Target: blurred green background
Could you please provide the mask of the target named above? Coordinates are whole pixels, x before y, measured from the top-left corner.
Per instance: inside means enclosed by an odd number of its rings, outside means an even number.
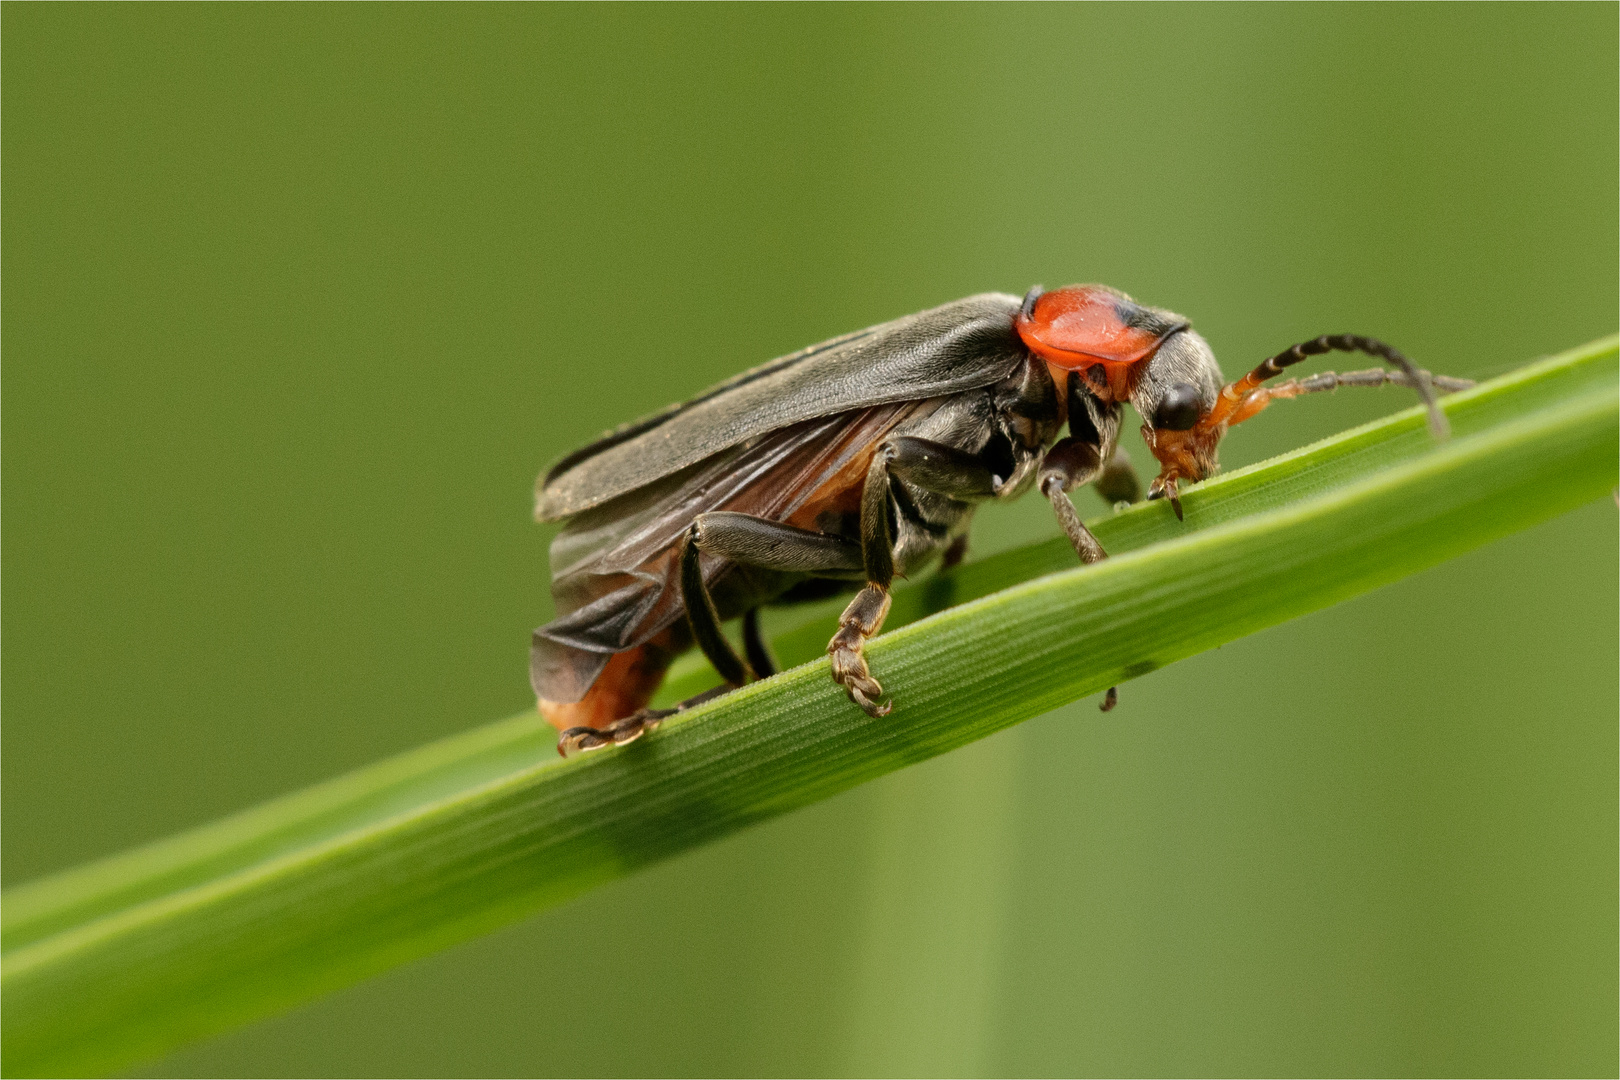
[[[1297,339],[1344,329],[1384,336],[1438,371],[1485,376],[1616,329],[1617,6],[7,6],[3,10],[4,879],[10,885],[154,838],[527,706],[527,632],[549,616],[544,530],[530,521],[530,485],[542,464],[600,431],[797,346],[974,292],[1100,280],[1191,316],[1233,373]],[[1088,701],[621,882],[507,930],[151,1065],[153,1075],[864,1074],[1615,1074],[1617,1062],[1617,557],[1615,508],[1605,502],[1375,594],[1130,682],[1107,717]],[[1410,403],[1393,390],[1281,406],[1227,440],[1227,465],[1250,462]],[[982,516],[979,553],[1056,531],[1038,500]]]

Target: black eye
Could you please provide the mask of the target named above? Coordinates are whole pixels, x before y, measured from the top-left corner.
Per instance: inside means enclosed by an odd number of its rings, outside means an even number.
[[[1182,431],[1192,428],[1197,422],[1200,416],[1201,397],[1197,389],[1190,384],[1180,383],[1172,386],[1161,400],[1154,414],[1152,424],[1155,429]]]

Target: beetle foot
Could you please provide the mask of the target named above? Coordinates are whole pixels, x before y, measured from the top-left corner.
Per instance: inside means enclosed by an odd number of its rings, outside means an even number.
[[[863,654],[865,641],[877,633],[889,608],[890,598],[888,591],[868,584],[850,604],[842,616],[839,629],[828,646],[834,680],[843,687],[852,701],[874,718],[887,715],[892,707],[890,703],[882,700],[883,688],[872,676]]]
[[[851,700],[870,716],[875,718],[887,715],[891,708],[890,703],[881,701],[884,689],[872,676],[863,654],[864,639],[858,627],[846,626],[839,629],[829,646],[834,681],[843,687]]]
[[[621,746],[633,742],[645,733],[656,729],[664,719],[676,713],[679,709],[642,709],[629,717],[616,721],[606,728],[574,727],[561,732],[558,742],[558,754],[566,759],[572,752],[585,752],[613,745]]]

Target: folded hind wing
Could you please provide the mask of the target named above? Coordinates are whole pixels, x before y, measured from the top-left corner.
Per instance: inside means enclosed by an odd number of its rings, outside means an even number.
[[[875,446],[896,424],[922,406],[912,401],[866,408],[798,423],[713,455],[674,474],[575,516],[553,542],[551,554],[557,618],[534,632],[530,675],[537,695],[552,702],[576,702],[587,692],[612,654],[641,645],[683,616],[679,585],[678,550],[680,538],[699,514],[724,509],[784,522],[832,488],[859,483]],[[732,564],[704,556],[704,579],[711,586]]]

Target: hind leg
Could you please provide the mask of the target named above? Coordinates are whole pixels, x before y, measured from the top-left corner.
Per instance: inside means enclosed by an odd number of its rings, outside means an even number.
[[[757,617],[752,610],[745,615],[744,629],[746,660],[738,655],[720,629],[720,617],[703,579],[699,553],[766,570],[805,574],[850,573],[861,569],[861,548],[843,537],[811,531],[742,513],[717,511],[697,516],[680,550],[683,601],[696,643],[722,677],[735,686],[775,673],[775,664],[758,632]]]
[[[613,655],[586,695],[579,702],[563,703],[540,699],[538,708],[545,719],[562,733],[557,747],[563,756],[576,749],[591,749],[610,744],[623,744],[634,740],[675,710],[651,710],[646,707],[661,684],[668,668],[684,645],[675,627],[643,645]]]
[[[681,702],[672,708],[660,709],[642,708],[628,716],[600,727],[586,726],[569,727],[561,732],[558,742],[558,754],[566,758],[572,752],[583,752],[602,748],[609,745],[625,745],[636,740],[643,734],[657,729],[664,719],[730,691],[730,686],[720,686]]]
[[[598,701],[591,701],[591,696],[576,705],[556,705],[542,701],[542,710],[553,724],[563,730],[559,742],[559,753],[566,757],[570,751],[587,751],[609,745],[623,745],[656,728],[667,717],[712,699],[730,690],[730,684],[716,687],[667,709],[653,709],[644,707],[664,675],[661,667],[651,680],[651,688],[627,696],[623,685],[607,690]],[[748,665],[756,678],[765,678],[777,673],[776,662],[760,631],[757,607],[747,612],[744,619],[744,640]],[[641,674],[651,668],[638,657],[625,663],[623,671],[614,671],[612,661],[603,676],[622,678],[633,685],[641,681]],[[637,702],[641,705],[625,716],[626,709]],[[629,657],[638,650],[633,650],[613,658]],[[580,709],[587,704],[600,707]]]
[[[720,615],[703,580],[700,552],[765,569],[810,574],[859,570],[860,546],[841,538],[734,512],[711,512],[699,516],[682,541],[678,554],[682,599],[688,619],[647,644],[614,655],[580,703],[563,704],[541,701],[541,710],[550,723],[562,730],[558,751],[563,754],[631,742],[669,716],[757,678],[774,674],[776,665],[760,633],[754,610],[744,616],[745,659],[739,656],[721,631]],[[694,641],[727,683],[668,710],[646,708],[675,655]]]

